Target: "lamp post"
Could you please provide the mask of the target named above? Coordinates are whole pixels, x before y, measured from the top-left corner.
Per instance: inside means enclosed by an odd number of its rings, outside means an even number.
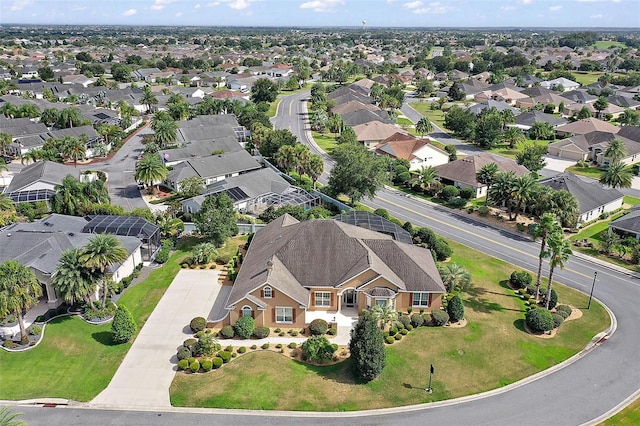
[[[596,281],[597,275],[597,271],[594,271],[594,275],[593,280],[591,291],[589,297],[588,305],[587,309],[590,309],[590,307],[592,299]]]

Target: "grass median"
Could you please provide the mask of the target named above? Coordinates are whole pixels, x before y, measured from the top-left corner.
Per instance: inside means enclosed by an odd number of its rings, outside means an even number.
[[[387,364],[381,376],[369,383],[361,383],[354,379],[350,360],[328,367],[308,366],[271,351],[259,351],[241,356],[219,370],[204,374],[177,374],[170,390],[172,405],[180,406],[256,409],[342,411],[400,406],[449,399],[501,387],[562,362],[585,347],[594,335],[608,327],[609,317],[602,305],[594,304],[586,311],[588,296],[560,285],[555,285],[560,301],[582,309],[582,318],[564,323],[553,339],[542,339],[524,332],[524,303],[504,282],[516,267],[456,243],[450,242],[454,252],[451,261],[462,265],[472,273],[474,287],[464,295],[466,328],[450,328],[421,327],[387,348]],[[435,366],[433,394],[426,394],[430,363]]]

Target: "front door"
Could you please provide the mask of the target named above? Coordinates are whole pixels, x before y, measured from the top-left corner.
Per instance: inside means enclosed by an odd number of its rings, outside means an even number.
[[[343,296],[343,303],[344,303],[346,307],[354,307],[356,304],[357,300],[356,295],[356,291],[352,289],[348,289],[350,290],[346,290]]]

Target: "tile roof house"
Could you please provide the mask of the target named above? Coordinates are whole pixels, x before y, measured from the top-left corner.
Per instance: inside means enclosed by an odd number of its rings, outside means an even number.
[[[52,214],[44,218],[28,223],[16,223],[0,229],[0,263],[9,260],[16,260],[30,268],[45,288],[44,296],[50,308],[55,308],[63,302],[57,295],[50,283],[51,276],[57,265],[63,251],[69,248],[85,246],[94,234],[82,232],[88,222],[86,218]],[[108,271],[116,282],[131,274],[137,265],[142,263],[140,247],[141,243],[138,238],[129,236],[117,236],[128,255],[126,260],[122,264],[114,266]]]
[[[556,87],[561,85],[564,89],[564,91],[569,91],[574,90],[580,87],[580,83],[567,79],[563,77],[561,77],[551,80],[547,80],[540,82],[540,86],[549,89],[553,89]]]
[[[430,166],[435,166],[445,164],[449,161],[449,154],[445,151],[432,144],[428,139],[421,139],[413,136],[397,132],[375,146],[375,152],[380,155],[386,155],[392,158],[399,158],[409,161],[410,167],[410,171],[419,171],[423,168]]]
[[[591,117],[585,119],[579,120],[556,128],[557,135],[561,137],[566,137],[574,135],[585,134],[597,131],[612,133],[619,133],[620,127],[614,125],[598,119]]]
[[[566,172],[552,177],[540,180],[539,183],[555,190],[565,190],[575,197],[578,202],[579,210],[579,216],[578,223],[583,223],[588,222],[597,218],[603,213],[608,213],[613,211],[622,207],[623,198],[623,194],[615,188],[606,188],[598,182],[592,181],[586,181],[571,173]]]
[[[623,142],[627,156],[619,160],[625,164],[632,164],[640,160],[640,140],[636,140],[614,133],[596,131],[582,135],[577,135],[557,141],[553,142],[548,145],[548,154],[577,161],[584,160],[592,161],[603,167],[609,166],[609,159],[603,155],[612,139],[618,139]]]
[[[498,170],[507,172],[512,171],[518,176],[528,174],[529,170],[518,164],[513,160],[486,152],[482,152],[477,154],[464,157],[448,163],[436,167],[438,176],[443,184],[456,186],[462,188],[469,187],[475,189],[475,198],[485,196],[487,192],[487,186],[477,181],[476,176],[477,172],[484,166],[491,163],[495,163],[498,167]]]
[[[224,307],[224,312],[217,318],[209,318],[210,322],[233,325],[240,316],[253,316],[257,325],[301,327],[320,314],[332,315],[349,312],[352,317],[361,310],[378,305],[388,306],[395,310],[418,309],[439,309],[445,289],[429,250],[395,240],[389,235],[334,220],[311,220],[299,222],[286,213],[255,234]]]
[[[401,133],[407,133],[397,126],[392,124],[387,124],[377,121],[373,121],[365,123],[352,127],[357,137],[358,142],[362,143],[366,147],[371,150],[373,150],[377,144],[398,132]]]

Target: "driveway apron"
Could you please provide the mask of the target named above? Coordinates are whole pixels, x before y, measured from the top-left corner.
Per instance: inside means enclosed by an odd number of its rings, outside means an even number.
[[[178,273],[143,327],[108,386],[89,404],[93,406],[114,407],[170,407],[169,388],[176,372],[176,349],[192,334],[188,324],[192,318],[198,316],[206,317],[214,303],[220,289],[217,270],[192,270],[182,269]]]

